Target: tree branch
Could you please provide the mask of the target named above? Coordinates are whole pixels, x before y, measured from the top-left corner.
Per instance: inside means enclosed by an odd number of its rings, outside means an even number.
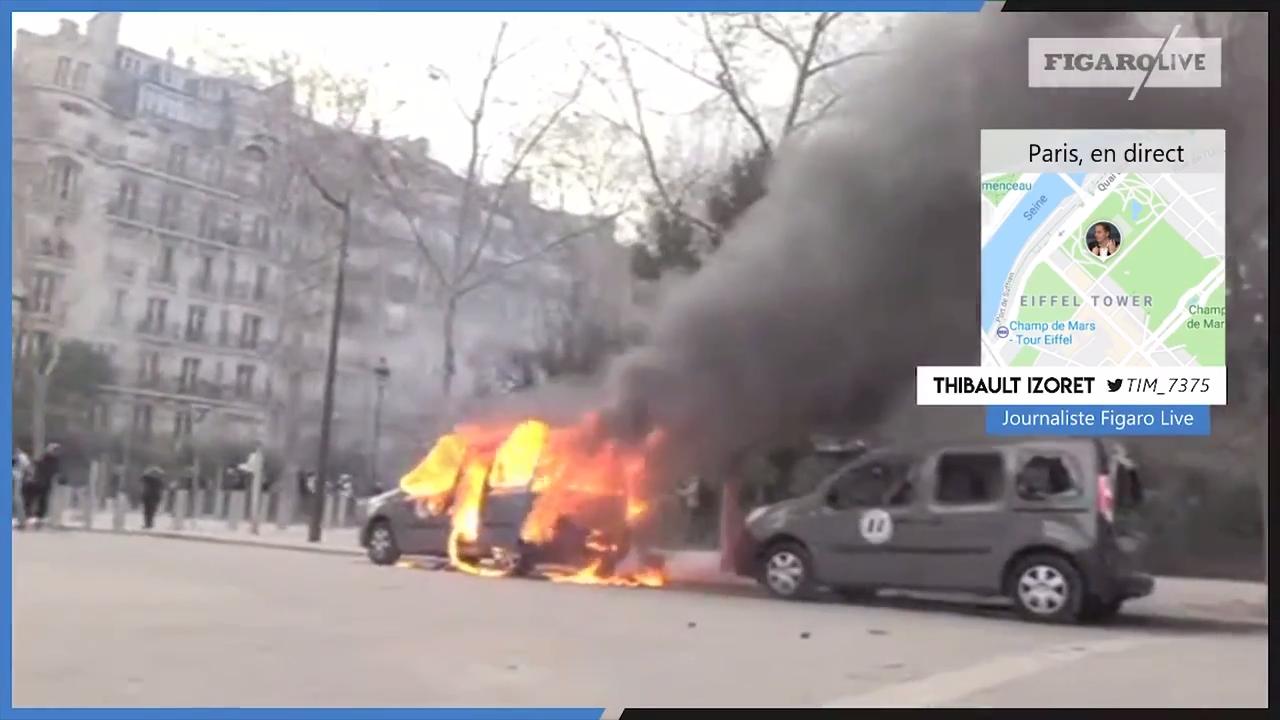
[[[614,222],[619,216],[619,212],[609,215],[600,217],[585,226],[565,234],[520,257],[504,262],[494,263],[491,269],[472,282],[462,286],[455,292],[455,297],[460,297],[492,282],[500,277],[506,271],[541,257],[550,251],[573,240],[590,234]]]
[[[387,155],[388,163],[399,181],[399,187],[395,186],[383,171],[371,147],[366,145],[366,158],[376,177],[387,191],[394,206],[406,222],[418,248],[439,284],[444,287],[449,281],[442,266],[436,259],[431,247],[418,228],[417,215],[402,201],[400,187],[407,193],[409,185],[395,158],[395,148],[388,149]]]
[[[766,156],[773,153],[772,143],[762,123],[753,110],[748,106],[749,100],[744,91],[737,84],[728,56],[715,38],[708,15],[700,15],[704,37],[720,68],[716,83],[729,99],[738,113],[748,125],[756,136],[762,150]]]
[[[505,175],[493,193],[487,212],[485,225],[465,266],[455,278],[455,282],[461,282],[474,270],[485,248],[491,243],[494,220],[502,206],[504,196],[523,167],[531,152],[538,147],[552,127],[556,125],[567,109],[579,99],[585,80],[585,73],[579,77],[573,90],[534,131],[533,135],[517,149],[516,154]]]
[[[641,146],[647,172],[655,190],[666,209],[681,216],[709,233],[713,234],[717,231],[714,226],[701,218],[686,212],[680,203],[677,203],[671,194],[658,166],[656,154],[651,142],[644,120],[644,108],[630,62],[630,57],[622,41],[623,36],[612,27],[604,26],[604,32],[612,41],[619,55],[619,62],[629,94],[635,121],[635,128],[626,127],[634,134]]]

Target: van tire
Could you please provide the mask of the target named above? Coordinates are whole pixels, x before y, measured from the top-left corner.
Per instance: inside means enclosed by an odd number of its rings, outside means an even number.
[[[370,524],[368,531],[366,545],[367,554],[371,562],[377,565],[392,565],[400,559],[401,553],[390,523],[385,519],[379,519]]]
[[[1033,553],[1019,560],[1012,568],[1007,583],[1008,593],[1020,615],[1027,620],[1051,623],[1072,623],[1081,621],[1085,604],[1085,587],[1082,575],[1071,561],[1062,555],[1051,553]]]
[[[770,546],[761,554],[758,572],[758,581],[775,597],[792,600],[806,600],[813,596],[815,588],[810,553],[797,542],[783,541]]]

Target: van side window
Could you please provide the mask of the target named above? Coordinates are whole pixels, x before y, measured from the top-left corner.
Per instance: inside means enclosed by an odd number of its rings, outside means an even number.
[[[1002,455],[995,453],[946,453],[939,458],[936,472],[937,476],[936,499],[939,504],[954,504],[959,505],[989,503],[999,498],[1003,488],[1004,463]]]
[[[1059,495],[1070,494],[1078,490],[1067,468],[1060,457],[1044,456],[1035,456],[1025,463],[1017,474],[1017,490],[1020,497],[1027,500],[1040,500]]]
[[[888,507],[909,505],[915,497],[908,479],[909,463],[905,461],[874,461],[851,469],[832,485],[829,496],[835,509],[845,509],[865,507]]]

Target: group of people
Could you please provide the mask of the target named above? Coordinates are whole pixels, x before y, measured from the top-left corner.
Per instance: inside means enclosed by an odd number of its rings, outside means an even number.
[[[55,484],[61,476],[60,446],[56,443],[49,443],[34,461],[20,448],[15,447],[12,466],[14,493],[14,514],[15,526],[19,529],[37,529],[43,526],[48,512],[49,499]]]

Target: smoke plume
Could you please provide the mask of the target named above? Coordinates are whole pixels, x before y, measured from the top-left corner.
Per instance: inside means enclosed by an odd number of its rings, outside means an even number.
[[[915,366],[978,364],[979,292],[979,131],[984,128],[1226,128],[1228,148],[1228,248],[1251,237],[1266,221],[1266,16],[1133,16],[1118,14],[1019,15],[983,12],[976,15],[912,16],[885,38],[885,54],[857,62],[849,75],[841,113],[779,155],[767,194],[739,223],[719,253],[663,306],[648,343],[621,358],[613,370],[611,424],[632,435],[662,426],[671,437],[672,460],[684,468],[715,469],[751,444],[830,420],[866,428],[906,409],[909,429],[923,428],[932,411],[913,408]],[[1028,37],[1166,36],[1176,23],[1182,35],[1223,36],[1224,74],[1222,89],[1145,89],[1131,102],[1123,89],[1028,89]]]

